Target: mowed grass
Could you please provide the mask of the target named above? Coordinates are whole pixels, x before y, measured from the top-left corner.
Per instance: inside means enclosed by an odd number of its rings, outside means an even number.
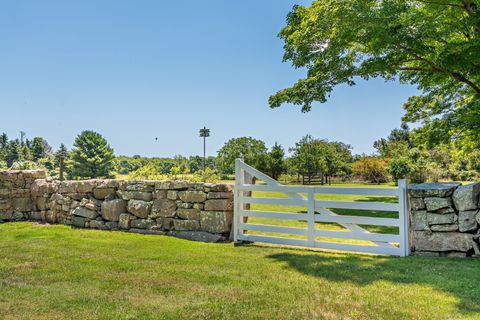
[[[72,228],[60,225],[42,226],[26,222],[0,224],[0,319],[480,319],[480,265],[478,260],[413,257],[402,258],[308,251],[284,248],[247,245],[235,247],[231,244],[207,244],[163,236],[153,236]]]
[[[316,194],[314,199],[319,200],[344,201],[353,202],[377,202],[398,203],[398,197],[375,196],[363,195],[327,194]],[[367,210],[337,209],[331,209],[331,211],[337,214],[342,215],[389,218],[398,218],[398,212],[375,211]],[[257,224],[303,228],[307,228],[307,222],[291,220],[250,217],[247,223]],[[251,204],[251,210],[293,213],[306,213],[308,208],[301,206],[292,206],[269,204]],[[372,233],[399,234],[399,227],[385,226],[362,225],[360,226]],[[334,238],[316,237],[315,239],[319,241],[323,241],[370,245],[375,245],[369,241]],[[261,192],[257,191],[252,193],[252,197],[267,198],[286,198],[290,197],[286,193],[276,192]],[[348,232],[348,230],[340,225],[335,223],[321,223],[317,222],[315,225],[317,229]],[[247,233],[254,234],[285,237],[291,238],[306,239],[306,237],[301,235],[278,234],[278,233],[255,231],[248,231]],[[349,187],[386,188],[391,186],[383,185],[359,184],[342,184],[341,187]]]

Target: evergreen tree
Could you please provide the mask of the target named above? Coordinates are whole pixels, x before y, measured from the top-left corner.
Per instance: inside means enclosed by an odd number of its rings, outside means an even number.
[[[65,160],[67,160],[69,155],[68,151],[65,145],[62,143],[59,148],[55,154],[55,160],[56,164],[59,168],[59,178],[62,182],[64,180],[64,176]]]
[[[8,137],[6,133],[2,133],[4,134],[0,135],[0,149],[6,148],[5,147],[8,142]]]
[[[29,146],[33,161],[37,161],[47,155],[47,145],[48,145],[44,139],[40,137],[36,137],[31,141],[29,141]]]
[[[18,139],[14,140],[13,140],[6,144],[4,152],[4,158],[7,165],[7,167],[11,167],[15,161],[17,161],[21,160],[21,148]]]
[[[113,149],[108,144],[106,140],[103,136],[96,132],[87,130],[78,135],[74,143],[74,147],[71,152],[70,157],[71,174],[73,177],[92,178],[109,176],[113,166],[113,158],[114,160]]]

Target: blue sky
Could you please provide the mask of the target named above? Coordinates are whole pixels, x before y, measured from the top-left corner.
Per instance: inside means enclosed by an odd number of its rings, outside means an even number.
[[[374,139],[387,135],[391,129],[400,125],[403,102],[417,91],[414,87],[377,79],[359,83],[354,87],[338,87],[327,104],[315,105],[310,113],[303,114],[297,107],[287,105],[273,110],[268,107],[268,97],[278,90],[288,86],[304,75],[304,70],[294,70],[289,63],[282,63],[282,41],[276,36],[285,23],[285,17],[295,3],[306,5],[311,1],[247,0],[238,1],[220,0],[191,1],[129,0],[35,1],[0,1],[0,132],[7,132],[11,138],[19,137],[19,131],[26,131],[27,137],[42,136],[56,149],[62,141],[70,148],[75,137],[81,130],[90,129],[103,133],[117,154],[155,156],[202,154],[202,145],[197,130],[205,125],[211,129],[211,136],[207,141],[207,153],[212,155],[231,137],[250,136],[264,140],[270,147],[276,140],[287,149],[307,133],[319,138],[342,141],[353,145],[355,153],[371,153]]]

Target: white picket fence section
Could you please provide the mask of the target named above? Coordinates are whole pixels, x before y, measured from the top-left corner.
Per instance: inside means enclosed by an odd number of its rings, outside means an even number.
[[[234,242],[258,242],[326,249],[403,256],[409,256],[407,180],[398,180],[398,188],[365,188],[294,186],[283,185],[237,158],[236,163],[236,172],[234,206]],[[315,200],[315,194],[336,194],[382,196],[393,196],[398,197],[398,203],[369,202],[325,201]],[[363,216],[338,215],[330,210],[335,208],[399,212],[399,218],[382,218]],[[247,223],[249,217],[307,221],[307,228],[301,228]],[[268,204],[307,207],[307,213],[269,212],[265,211],[249,210],[249,204]],[[399,228],[399,234],[371,233],[358,225],[394,226]],[[337,242],[319,241],[314,237],[322,237],[371,241],[372,245],[363,245]],[[256,191],[273,192],[279,192],[287,194],[290,198],[267,198],[253,197],[249,194]],[[324,230],[315,228],[315,222],[337,223],[349,231],[341,231]],[[276,236],[270,236],[247,233],[252,231],[296,235],[302,235],[305,239],[299,239]],[[265,184],[252,184],[252,177],[262,180]]]

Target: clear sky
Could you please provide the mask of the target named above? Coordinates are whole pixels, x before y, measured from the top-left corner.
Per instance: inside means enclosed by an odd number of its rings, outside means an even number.
[[[0,1],[0,132],[6,132],[12,138],[19,137],[19,131],[26,131],[27,137],[42,136],[56,149],[62,141],[70,148],[77,133],[87,129],[98,131],[106,137],[116,154],[154,156],[164,156],[201,154],[203,149],[197,130],[205,125],[212,130],[207,142],[207,153],[212,155],[231,137],[250,136],[264,140],[270,147],[276,140],[287,149],[307,133],[319,138],[342,141],[353,145],[355,153],[372,153],[372,143],[399,125],[403,113],[402,104],[416,92],[416,88],[378,79],[359,83],[354,87],[338,87],[327,104],[316,104],[310,113],[302,114],[297,107],[287,105],[273,110],[268,107],[268,96],[289,85],[304,75],[304,70],[294,70],[289,63],[282,63],[283,45],[277,34],[285,23],[285,17],[295,3],[306,5],[310,0],[241,0],[189,0],[164,1],[158,0],[83,0],[79,1],[49,0]]]

